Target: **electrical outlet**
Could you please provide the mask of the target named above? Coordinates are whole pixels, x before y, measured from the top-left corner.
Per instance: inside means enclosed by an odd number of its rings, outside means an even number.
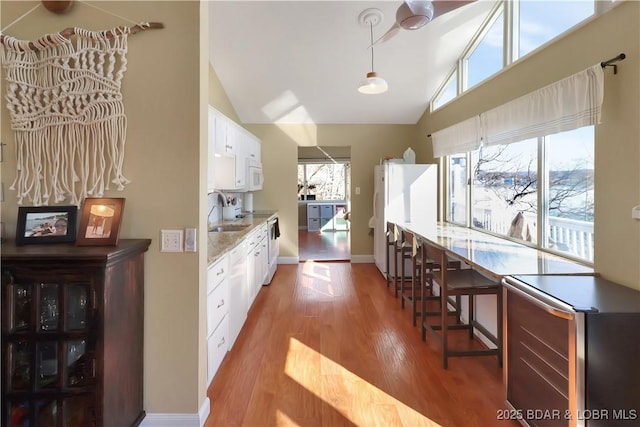
[[[196,242],[196,228],[186,228],[185,231],[185,243],[184,247],[186,252],[196,252],[196,247],[197,249]]]
[[[161,230],[161,243],[160,252],[183,252],[183,230]]]

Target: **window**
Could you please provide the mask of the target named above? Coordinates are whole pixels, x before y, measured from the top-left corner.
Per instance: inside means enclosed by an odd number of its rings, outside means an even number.
[[[593,232],[594,212],[594,126],[587,126],[582,128],[545,137],[532,139],[511,144],[483,147],[471,153],[448,156],[447,220],[465,225],[468,212],[466,206],[470,206],[471,227],[480,229],[542,248],[562,253],[568,256],[592,262],[594,246]],[[469,195],[466,184],[466,163],[468,158],[471,163],[471,190]]]
[[[477,45],[468,56],[465,62],[467,79],[464,83],[465,90],[474,86],[499,71],[503,68],[503,52],[504,48],[503,25],[503,13],[500,12],[484,34]]]
[[[605,13],[608,8],[593,0],[561,0],[551,1],[529,0],[509,0],[509,7],[505,7],[506,2],[497,4],[491,15],[474,39],[469,44],[462,61],[458,62],[439,91],[434,96],[430,104],[431,112],[460,95],[456,85],[456,76],[460,76],[461,90],[468,90],[496,73],[513,61],[526,55],[546,43],[556,38],[593,15],[598,5],[598,13]],[[504,33],[506,27],[512,34]]]
[[[457,93],[457,77],[455,73],[453,73],[446,84],[442,89],[434,100],[432,105],[432,109],[436,109],[445,104],[456,97]]]
[[[459,154],[448,157],[448,195],[447,199],[448,205],[448,221],[463,225],[467,225],[467,160],[466,154]]]
[[[524,56],[545,43],[553,39],[594,14],[594,1],[577,1],[519,1],[519,57]]]
[[[473,176],[472,226],[498,234],[536,244],[537,236],[536,230],[538,207],[537,195],[538,183],[537,169],[538,161],[538,141],[533,139],[517,143],[480,148],[473,156],[474,171]]]
[[[548,185],[548,202],[546,214],[547,228],[547,237],[544,241],[545,247],[566,253],[587,260],[593,260],[594,186],[594,128],[590,126],[571,131],[558,134],[545,138],[548,163],[547,181]]]
[[[298,164],[298,195],[300,200],[345,200],[347,192],[347,182],[349,163],[335,163],[304,163]]]

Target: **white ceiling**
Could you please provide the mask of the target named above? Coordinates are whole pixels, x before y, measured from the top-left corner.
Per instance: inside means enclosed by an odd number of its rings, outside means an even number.
[[[383,21],[374,28],[374,40],[382,35],[394,23],[396,10],[402,1],[210,1],[210,61],[242,123],[391,124],[415,124],[427,108],[430,100],[488,14],[495,1],[477,1],[437,17],[423,28],[414,31],[402,30],[392,39],[374,48],[375,71],[389,83],[389,89],[385,94],[367,95],[357,92],[357,86],[371,69],[370,28],[358,23],[358,16],[365,9],[375,7],[383,11]]]

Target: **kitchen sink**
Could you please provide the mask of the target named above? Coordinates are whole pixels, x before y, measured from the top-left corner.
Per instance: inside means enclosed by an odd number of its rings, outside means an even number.
[[[249,225],[232,224],[228,224],[226,225],[222,225],[214,226],[209,229],[209,232],[237,232],[245,230]]]

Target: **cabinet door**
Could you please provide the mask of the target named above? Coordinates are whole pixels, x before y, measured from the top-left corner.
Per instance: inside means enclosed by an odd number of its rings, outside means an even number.
[[[244,241],[231,250],[230,259],[229,296],[230,301],[229,304],[229,346],[231,347],[239,334],[247,316],[248,304],[247,279],[247,246]]]
[[[230,134],[232,131],[229,125],[230,120],[215,110],[214,114],[215,126],[215,151],[219,154],[225,155],[234,154],[233,138]]]
[[[95,291],[97,283],[90,274],[72,273],[68,270],[57,271],[50,269],[4,266],[2,281],[2,311],[5,318],[3,325],[3,350],[7,352],[2,361],[2,375],[3,413],[11,413],[12,421],[7,425],[44,425],[42,419],[54,426],[60,419],[63,425],[71,425],[64,420],[80,420],[89,426],[94,425],[95,419],[96,349],[97,334],[95,321],[96,305]],[[80,406],[72,403],[82,397],[86,402]]]
[[[321,218],[325,219],[329,219],[333,217],[334,213],[333,205],[321,205]]]
[[[320,205],[312,204],[308,204],[307,207],[307,214],[308,218],[320,218]]]
[[[207,182],[207,189],[209,193],[215,191],[215,165],[216,143],[216,123],[215,112],[212,107],[209,106],[208,113],[208,145]]]
[[[247,156],[250,163],[255,164],[261,164],[261,142],[258,138],[251,134],[248,134],[247,141]]]

